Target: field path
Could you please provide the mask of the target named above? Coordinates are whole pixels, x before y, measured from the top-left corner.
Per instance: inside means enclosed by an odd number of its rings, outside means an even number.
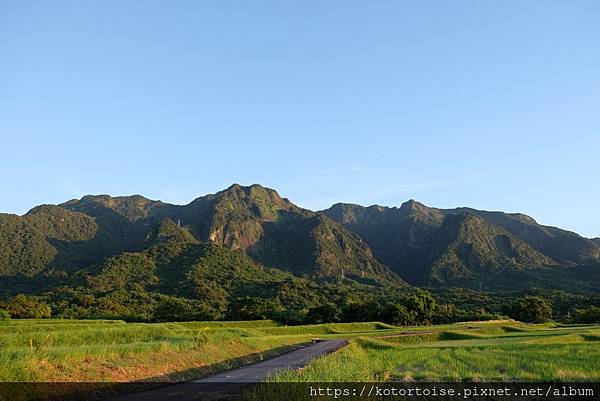
[[[155,389],[138,393],[123,395],[112,399],[109,401],[169,401],[174,400],[181,401],[210,399],[214,396],[225,395],[230,391],[236,391],[245,383],[253,383],[262,381],[274,373],[279,371],[302,368],[315,358],[338,350],[348,345],[348,340],[333,340],[319,341],[282,355],[257,363],[211,375],[205,378],[186,383],[169,385]]]
[[[221,383],[226,382],[247,383],[258,382],[263,380],[272,374],[277,371],[297,369],[303,367],[311,360],[315,358],[338,350],[348,344],[348,340],[328,340],[319,342],[273,358],[254,364],[212,375],[206,378],[194,381],[196,383]]]

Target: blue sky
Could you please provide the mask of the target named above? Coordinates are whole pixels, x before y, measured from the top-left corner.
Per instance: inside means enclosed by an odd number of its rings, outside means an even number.
[[[438,207],[466,206],[528,213],[542,223],[568,228],[589,236],[600,236],[600,1],[439,1],[421,2],[385,1],[219,2],[197,1],[103,1],[0,2],[0,137],[2,145],[0,211],[22,214],[37,203],[59,203],[88,193],[139,194],[169,202],[186,203],[198,196],[223,189],[232,183],[269,185],[299,205],[313,209],[325,208],[338,201],[395,206],[410,198]]]

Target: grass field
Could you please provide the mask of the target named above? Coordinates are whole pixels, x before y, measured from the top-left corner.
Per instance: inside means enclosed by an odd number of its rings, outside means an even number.
[[[162,381],[183,380],[261,359],[273,351],[284,351],[286,346],[304,340],[285,336],[266,336],[255,329],[273,327],[278,324],[270,321],[256,322],[217,322],[195,323],[131,324],[118,321],[14,320],[0,324],[0,381],[125,381],[147,379]]]
[[[600,381],[600,326],[558,327],[551,325],[526,325],[515,322],[500,322],[491,324],[475,323],[450,326],[432,326],[419,328],[424,334],[382,338],[359,337],[351,341],[350,345],[338,352],[315,360],[299,372],[284,372],[272,377],[271,382],[321,382],[326,381],[348,382],[400,380],[406,381]]]
[[[193,322],[150,324],[95,320],[13,320],[0,323],[0,382],[15,381],[94,381],[118,382],[137,380],[166,381],[181,381],[257,361],[289,350],[291,346],[308,342],[315,337],[366,334],[384,331],[393,331],[395,327],[377,323],[338,324],[285,327],[274,321],[212,322]]]
[[[0,323],[0,381],[68,381],[119,382],[137,380],[160,381],[182,381],[253,362],[289,350],[294,345],[306,343],[315,338],[350,338],[350,345],[336,353],[315,360],[300,372],[285,372],[273,377],[272,381],[356,381],[413,380],[600,380],[600,326],[556,327],[552,325],[526,325],[511,321],[465,323],[452,325],[399,328],[380,323],[354,323],[296,326],[287,327],[272,321],[230,322],[196,322],[149,324],[125,323],[121,321],[35,320],[15,320]]]

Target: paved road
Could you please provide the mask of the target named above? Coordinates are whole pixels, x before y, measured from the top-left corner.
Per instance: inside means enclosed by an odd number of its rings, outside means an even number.
[[[291,369],[298,369],[307,365],[312,359],[338,350],[348,344],[348,340],[329,340],[318,342],[261,362],[219,373],[192,382],[170,385],[138,393],[125,395],[110,400],[113,401],[186,401],[216,399],[223,399],[231,392],[236,393],[245,384],[259,382],[276,372]]]
[[[343,347],[348,344],[348,340],[329,340],[316,343],[268,360],[236,369],[212,375],[206,378],[194,381],[196,383],[221,383],[226,382],[247,383],[258,382],[263,380],[275,372],[292,369],[293,370],[303,367],[311,360],[315,358],[335,351]]]

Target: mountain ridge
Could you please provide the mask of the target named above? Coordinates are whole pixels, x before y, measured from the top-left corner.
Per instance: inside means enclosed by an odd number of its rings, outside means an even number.
[[[338,203],[322,212],[361,236],[371,247],[377,257],[410,283],[416,284],[429,282],[433,260],[427,255],[433,252],[430,248],[437,234],[449,216],[467,214],[480,217],[488,223],[503,230],[508,234],[533,249],[526,252],[537,257],[529,260],[530,267],[558,266],[556,265],[573,266],[600,263],[600,247],[597,241],[582,237],[575,233],[557,228],[538,224],[533,218],[524,214],[479,210],[471,208],[439,209],[430,207],[411,199],[399,207],[386,207],[377,205],[365,207],[359,205]],[[501,260],[498,249],[487,248],[492,253],[497,253],[491,259]]]
[[[157,235],[166,235],[166,230],[187,233],[178,240],[183,243],[192,239],[246,255],[260,265],[312,280],[350,280],[362,285],[405,289],[406,284],[475,287],[480,285],[484,275],[504,271],[515,277],[526,273],[529,278],[536,269],[554,271],[564,266],[588,266],[600,263],[600,239],[587,239],[568,231],[539,224],[528,215],[466,208],[444,209],[433,208],[411,199],[396,207],[374,205],[366,207],[354,204],[336,203],[328,209],[316,212],[299,207],[273,189],[256,184],[248,186],[233,184],[224,190],[198,197],[185,205],[175,205],[137,195],[126,196],[88,195],[59,204],[36,206],[23,215],[0,214],[0,278],[29,277],[33,287],[37,288],[45,282],[62,279],[121,254],[143,252]]]
[[[375,285],[406,287],[406,283],[373,257],[371,251],[361,238],[325,216],[299,207],[282,197],[274,190],[257,185],[245,186],[234,184],[224,190],[197,198],[188,204],[180,206],[152,200],[139,195],[112,197],[108,195],[88,195],[57,205],[44,205],[33,208],[23,216],[1,217],[12,224],[12,228],[0,221],[0,227],[5,227],[3,252],[8,255],[5,266],[0,264],[0,275],[19,275],[18,266],[26,265],[32,268],[24,272],[32,277],[38,274],[66,275],[124,251],[138,251],[144,248],[149,237],[161,221],[168,219],[187,229],[194,239],[244,253],[263,265],[287,271],[299,276],[327,278],[341,277]],[[73,259],[77,248],[84,250],[85,258]],[[31,237],[36,241],[23,244],[17,240],[23,236]],[[59,263],[65,254],[72,260],[72,264]],[[33,256],[27,259],[16,257],[23,254]]]
[[[504,269],[517,270],[556,266],[556,262],[535,250],[524,242],[500,227],[492,225],[482,218],[474,214],[468,213],[448,214],[435,234],[431,241],[428,257],[431,271],[429,280],[444,284],[448,278],[451,282],[454,274],[460,279],[471,279],[480,282]]]

